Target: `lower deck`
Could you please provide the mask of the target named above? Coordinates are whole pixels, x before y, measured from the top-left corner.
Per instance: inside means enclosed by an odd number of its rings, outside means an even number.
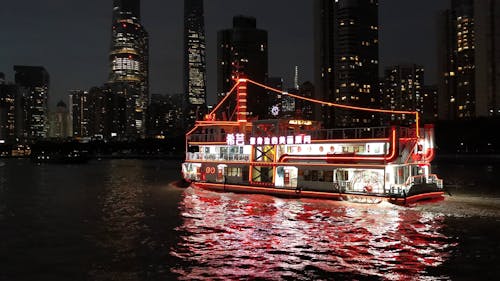
[[[335,166],[299,166],[290,164],[286,166],[263,166],[243,164],[223,164],[208,162],[203,163],[183,163],[183,176],[186,181],[192,182],[196,186],[219,191],[225,191],[268,194],[292,197],[308,197],[374,203],[384,200],[393,201],[401,201],[399,204],[422,199],[427,199],[442,195],[442,182],[434,175],[429,173],[429,166],[407,165],[358,166],[353,165]]]

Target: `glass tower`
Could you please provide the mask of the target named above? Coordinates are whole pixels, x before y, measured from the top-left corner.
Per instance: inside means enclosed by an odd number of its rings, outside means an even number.
[[[44,139],[47,135],[48,111],[48,101],[49,75],[45,68],[38,66],[21,66],[17,65],[14,66],[15,76],[15,82],[19,88],[19,95],[22,111],[20,114],[19,122],[17,122],[16,129],[20,138],[30,141],[34,141]]]
[[[140,0],[114,0],[111,47],[109,57],[110,69],[108,83],[114,95],[120,95],[124,102],[122,106],[126,108],[116,109],[125,112],[123,120],[114,120],[114,122],[122,124],[119,126],[126,129],[122,132],[114,132],[118,134],[125,134],[126,137],[143,137],[145,134],[146,114],[149,92],[149,75],[148,34],[140,22]]]
[[[204,15],[203,0],[184,0],[184,9],[184,90],[185,96],[183,104],[185,117],[184,120],[189,124],[183,124],[188,127],[193,125],[195,121],[201,119],[206,112],[206,70],[205,51],[206,47],[205,38]]]

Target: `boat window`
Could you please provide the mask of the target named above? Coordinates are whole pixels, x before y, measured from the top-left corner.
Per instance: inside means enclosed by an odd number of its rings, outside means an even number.
[[[312,170],[311,173],[311,181],[318,181],[318,171],[316,170]]]
[[[242,175],[242,170],[241,168],[231,167],[226,169],[226,176],[237,177],[241,177]]]
[[[337,176],[337,180],[340,181],[348,181],[349,177],[348,179],[348,171],[346,170],[337,170],[336,174]]]
[[[305,170],[303,173],[304,179],[305,181],[309,181],[311,180],[311,176],[309,170]]]
[[[313,170],[299,170],[298,175],[299,173],[299,177],[302,177],[304,181],[312,181],[329,182],[333,182],[333,171]]]
[[[324,171],[324,181],[328,182],[332,182],[333,180],[333,171]]]
[[[395,175],[395,184],[404,184],[409,176],[409,170],[408,166],[397,167],[397,172]]]

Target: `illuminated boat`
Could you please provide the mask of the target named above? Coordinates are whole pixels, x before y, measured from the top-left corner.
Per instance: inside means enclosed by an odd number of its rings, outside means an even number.
[[[385,127],[323,129],[318,121],[288,119],[246,120],[246,91],[247,83],[252,83],[283,94],[329,106],[335,106],[356,110],[376,111],[373,109],[353,107],[314,100],[273,89],[248,79],[239,79],[231,91],[226,96],[203,121],[197,121],[193,129],[186,134],[186,157],[182,167],[182,178],[193,186],[217,191],[267,194],[279,196],[320,198],[352,201],[366,203],[378,203],[382,201],[403,205],[426,199],[441,199],[444,193],[442,180],[431,172],[431,162],[434,157],[434,127],[430,125],[418,126],[418,112],[375,110],[383,113],[400,114],[416,114],[416,126],[410,127],[389,126]],[[216,121],[215,112],[233,91],[237,92],[237,121]]]

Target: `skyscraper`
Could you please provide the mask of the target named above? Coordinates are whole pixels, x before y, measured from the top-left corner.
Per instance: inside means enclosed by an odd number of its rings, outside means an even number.
[[[374,108],[380,107],[378,93],[378,0],[360,0],[356,1],[348,0],[314,0],[315,36],[315,72],[316,98],[341,104]],[[376,123],[377,117],[370,113],[358,111],[324,108],[321,113],[321,117],[327,127],[366,126]],[[316,118],[320,117],[317,111]]]
[[[450,9],[442,13],[440,17],[440,28],[441,34],[438,46],[440,63],[439,78],[439,105],[440,119],[449,120],[496,116],[500,115],[500,70],[497,66],[500,62],[500,5],[498,1],[488,0],[475,1],[471,0],[452,0]]]
[[[15,102],[18,90],[18,86],[11,84],[5,84],[2,75],[0,75],[0,143],[9,142],[13,142],[15,135]]]
[[[126,129],[118,136],[135,137],[143,137],[145,133],[146,114],[149,92],[149,51],[148,34],[141,24],[140,17],[140,0],[114,0],[111,47],[109,59],[110,63],[110,69],[108,82],[113,95],[120,95],[125,101],[125,108],[117,109],[125,112],[124,117],[120,120],[114,120],[114,122],[123,123],[121,126]]]
[[[405,65],[399,65],[388,67],[386,68],[381,90],[382,94],[382,104],[383,108],[391,110],[418,111],[419,113],[423,113],[424,100],[423,97],[422,89],[424,82],[424,70],[422,66],[411,64],[407,64]],[[397,115],[393,114],[390,121],[399,121],[406,125],[412,124],[415,120],[413,115]]]
[[[475,40],[476,44],[475,49],[476,54],[475,58],[476,68],[475,78],[476,84],[476,116],[481,117],[500,116],[500,5],[499,1],[491,0],[477,0],[474,2],[475,20]]]
[[[257,30],[256,19],[252,17],[237,16],[233,18],[233,28],[224,30],[218,32],[218,58],[217,56],[218,70],[217,76],[218,84],[218,98],[221,99],[233,86],[237,77],[244,76],[257,82],[265,84],[268,76],[268,48],[267,31],[259,29]],[[266,90],[250,84],[248,88],[247,110],[250,117],[266,118],[270,115],[269,111],[271,105],[270,96],[266,94]],[[233,108],[228,114],[232,114]]]
[[[189,128],[197,119],[201,119],[206,111],[206,85],[205,38],[204,15],[203,0],[185,0],[184,3],[184,90],[185,96],[183,104],[185,118],[183,119],[189,124],[184,124]]]
[[[441,95],[440,111],[443,119],[469,119],[475,117],[475,105],[476,101],[475,94],[475,49],[474,6],[473,0],[451,0],[451,10],[444,12],[441,16],[441,28],[447,29],[441,32],[441,43],[439,44],[441,63],[440,71]]]
[[[49,74],[42,66],[21,66],[17,65],[14,66],[15,76],[15,82],[19,88],[18,98],[20,99],[18,105],[21,106],[21,110],[16,121],[16,130],[19,137],[25,140],[33,141],[45,138],[47,136],[48,108]]]
[[[72,116],[72,132],[74,137],[91,137],[90,128],[90,117],[92,113],[90,104],[91,102],[88,91],[80,90],[72,90],[69,95],[70,105],[70,112]]]
[[[149,113],[149,118],[148,134],[153,137],[158,138],[163,138],[175,136],[184,134],[180,130],[182,118],[182,114],[181,105],[185,97],[181,94],[168,95],[152,94]]]
[[[423,99],[422,113],[420,117],[423,123],[435,123],[438,118],[438,94],[437,86],[433,85],[424,85],[421,89],[422,101]]]

